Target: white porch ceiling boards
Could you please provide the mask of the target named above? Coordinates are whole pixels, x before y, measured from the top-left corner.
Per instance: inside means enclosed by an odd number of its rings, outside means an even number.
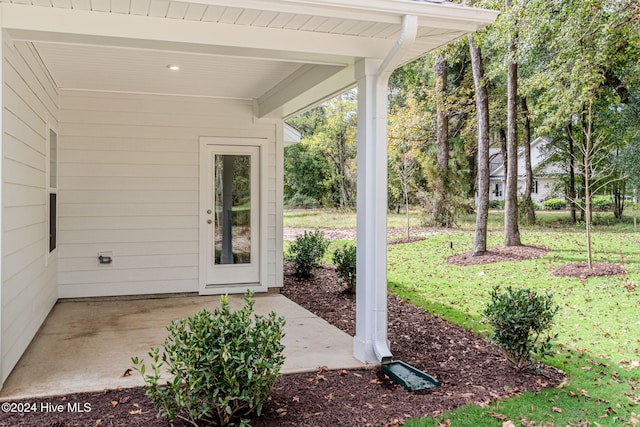
[[[229,98],[253,99],[258,98],[289,75],[299,69],[303,65],[298,63],[275,61],[267,61],[247,58],[189,54],[166,51],[131,49],[112,47],[102,47],[36,42],[35,47],[58,87],[65,89],[74,89],[142,93],[172,94]],[[181,69],[173,72],[167,68],[168,63],[178,65]]]
[[[360,58],[384,59],[401,33],[403,16],[416,16],[419,28],[416,40],[400,59],[399,63],[405,63],[494,21],[496,12],[462,7],[448,3],[437,4],[416,0],[92,0],[0,0],[2,23],[14,40],[33,43],[57,85],[62,88],[127,92],[193,95],[257,99],[258,116],[281,117],[293,114],[355,85],[354,64]],[[178,73],[169,73],[165,66],[175,63],[182,67]]]

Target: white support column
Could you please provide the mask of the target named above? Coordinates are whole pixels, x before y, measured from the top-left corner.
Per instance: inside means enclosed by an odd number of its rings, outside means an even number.
[[[5,378],[4,369],[3,371],[4,362],[3,358],[2,331],[7,325],[3,324],[2,307],[3,302],[2,297],[4,290],[4,284],[2,268],[4,261],[4,253],[1,249],[3,240],[4,230],[0,228],[0,391],[4,383]],[[2,95],[2,91],[4,87],[4,74],[3,76],[5,47],[3,38],[4,30],[0,24],[0,61],[2,61],[0,64],[0,102],[5,99]],[[0,120],[0,177],[4,177],[4,175],[2,170],[4,147],[4,137],[3,120]],[[2,185],[0,185],[0,224],[4,223],[3,222],[4,206],[2,194],[2,189],[4,186],[4,178],[3,179]],[[0,23],[2,20],[2,11],[0,8]]]
[[[358,82],[357,185],[357,274],[356,297],[356,335],[354,339],[354,356],[363,362],[374,363],[391,356],[387,341],[387,285],[386,281],[387,259],[386,249],[387,189],[387,80],[381,81],[376,76],[382,61],[364,59],[356,64],[356,75]]]
[[[417,33],[418,24],[416,16],[404,16],[403,21],[403,29],[396,43],[384,60],[364,59],[357,61],[355,71],[358,84],[357,179],[357,270],[356,297],[356,334],[354,338],[354,357],[366,363],[377,363],[392,359],[387,337],[387,156],[388,79],[391,73],[403,58],[404,54],[414,41]]]

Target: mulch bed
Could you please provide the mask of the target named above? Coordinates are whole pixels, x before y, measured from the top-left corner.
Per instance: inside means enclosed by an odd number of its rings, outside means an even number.
[[[477,336],[396,298],[389,295],[389,338],[395,359],[404,361],[432,375],[442,383],[440,387],[420,392],[409,392],[392,382],[379,369],[331,371],[320,369],[314,373],[287,375],[278,379],[262,416],[251,421],[252,425],[260,427],[283,426],[359,426],[400,425],[405,418],[428,415],[436,416],[444,411],[466,404],[485,405],[494,400],[513,396],[526,390],[537,391],[544,387],[557,386],[564,381],[563,372],[543,365],[535,372],[518,372],[508,365],[500,350],[496,346]],[[168,426],[167,422],[155,417],[155,410],[140,388],[94,393],[75,394],[29,401],[40,409],[40,403],[62,404],[66,410],[60,413],[39,411],[20,414],[0,412],[0,427],[39,426],[61,427],[82,426],[92,427],[107,426]],[[291,274],[291,269],[286,265],[284,295],[352,335],[355,328],[355,296],[347,293],[337,280],[333,267],[322,267],[309,281],[298,281]],[[67,410],[69,401],[89,405],[92,411],[80,413]]]
[[[486,248],[488,250],[473,257],[467,253],[455,255],[446,259],[446,264],[461,266],[476,265],[508,261],[520,261],[545,257],[550,251],[548,248],[536,246],[521,245],[523,246],[514,246],[506,247],[502,246]]]
[[[603,262],[592,262],[592,268],[589,268],[587,262],[581,262],[579,263],[571,263],[563,265],[553,270],[551,274],[558,276],[584,278],[603,276],[618,275],[626,274],[626,269],[622,266],[618,264],[614,264]]]
[[[473,256],[467,253],[455,255],[446,259],[445,262],[450,265],[462,266],[477,265],[509,261],[518,261],[541,258],[547,255],[551,250],[545,247],[523,245],[519,246],[506,247],[502,246],[487,248],[486,252]],[[618,275],[627,274],[625,269],[622,265],[603,262],[592,262],[592,268],[589,268],[587,262],[580,262],[565,264],[553,270],[552,274],[556,276],[573,277],[584,279],[591,277]]]

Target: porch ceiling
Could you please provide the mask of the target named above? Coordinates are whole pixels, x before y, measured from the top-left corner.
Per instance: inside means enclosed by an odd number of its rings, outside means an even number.
[[[115,47],[37,42],[33,45],[59,88],[88,90],[185,95],[248,99],[257,99],[289,75],[299,69],[304,64],[280,61],[269,61],[251,58],[196,54],[159,50],[146,50]],[[181,68],[176,71],[170,70],[167,65],[175,65]]]
[[[226,0],[2,0],[2,25],[17,43],[27,43],[36,50],[58,88],[70,89],[206,96],[257,100],[260,116],[284,117],[356,85],[352,66],[358,58],[383,59],[392,47],[401,31],[403,15],[418,16],[419,29],[416,41],[400,60],[406,62],[492,22],[496,12],[466,8],[439,1],[405,0]],[[170,64],[180,65],[180,70],[173,72],[166,67]]]

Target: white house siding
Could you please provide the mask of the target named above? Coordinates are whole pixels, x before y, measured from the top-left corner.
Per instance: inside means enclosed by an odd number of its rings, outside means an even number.
[[[541,178],[537,180],[538,184],[538,191],[536,194],[532,194],[532,200],[536,203],[541,207],[543,206],[543,202],[548,199],[554,197],[562,197],[561,193],[558,193],[558,189],[556,187],[560,184],[558,178]]]
[[[276,224],[281,220],[281,212],[277,213],[276,145],[281,143],[282,126],[272,121],[263,123],[255,120],[252,101],[154,95],[123,94],[79,91],[61,91],[60,106],[59,224],[58,229],[59,253],[59,294],[61,298],[74,297],[190,292],[198,292],[199,205],[199,140],[200,136],[268,138],[267,229],[268,267],[268,286],[280,286],[276,279],[283,266],[278,260]],[[111,265],[99,265],[98,253],[109,250],[114,257]]]
[[[48,125],[56,126],[58,106],[58,94],[37,55],[29,44],[13,43],[4,33],[2,48],[2,102],[4,107],[2,113],[2,165],[4,181],[2,191],[2,252],[1,315],[2,383],[19,359],[57,299],[56,272],[56,254],[48,255],[48,221],[46,181],[48,155],[47,151]]]

